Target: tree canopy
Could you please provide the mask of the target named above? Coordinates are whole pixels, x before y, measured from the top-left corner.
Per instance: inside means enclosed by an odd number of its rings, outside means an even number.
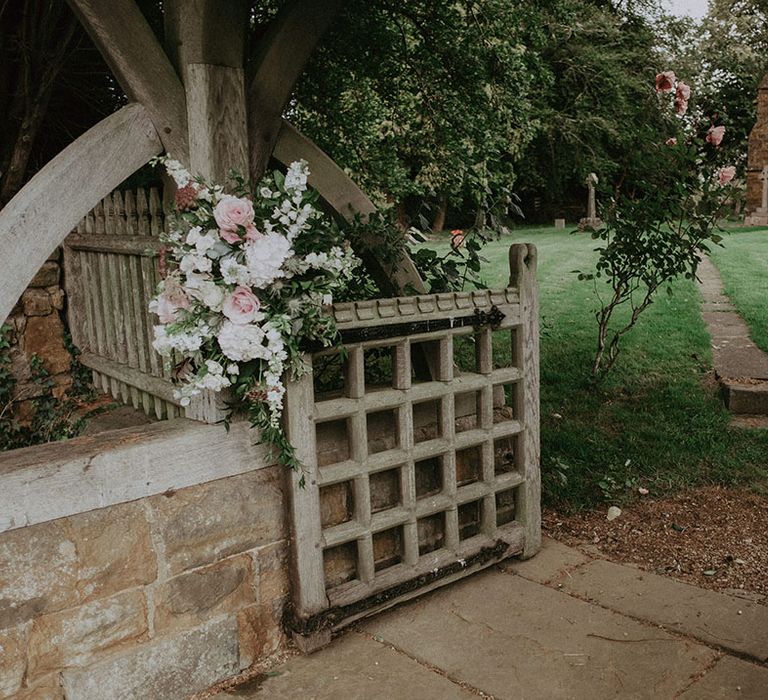
[[[712,0],[708,17],[702,23],[663,16],[655,0],[549,0],[533,3],[522,0],[350,0],[336,19],[295,90],[286,114],[356,179],[381,207],[395,206],[401,214],[436,213],[435,227],[443,228],[446,208],[450,207],[448,224],[462,225],[508,195],[510,188],[520,195],[528,219],[581,215],[585,175],[593,170],[608,189],[621,189],[651,167],[639,145],[665,137],[664,121],[655,119],[651,86],[655,73],[671,68],[695,87],[692,105],[728,126],[730,138],[724,144],[737,163],[745,152],[745,140],[754,120],[754,92],[768,65],[768,24],[762,0]],[[0,206],[46,160],[124,100],[109,72],[63,0],[10,0],[0,5],[0,101],[9,106],[6,128],[0,141]],[[252,8],[251,44],[255,47],[281,2],[260,0]],[[158,34],[162,35],[162,4],[157,0],[144,0],[139,4]]]

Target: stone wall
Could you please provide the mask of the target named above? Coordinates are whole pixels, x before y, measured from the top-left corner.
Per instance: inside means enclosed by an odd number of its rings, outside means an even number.
[[[61,312],[64,306],[64,294],[61,284],[60,250],[56,250],[40,269],[12,311],[6,322],[11,326],[11,370],[16,382],[15,393],[18,398],[15,408],[22,423],[31,417],[34,399],[42,394],[42,388],[31,380],[33,376],[31,361],[36,354],[54,381],[53,394],[59,399],[71,385],[70,366],[71,358],[64,342],[65,327],[62,321]]]
[[[0,511],[9,514],[0,523],[0,577],[0,697],[21,700],[103,700],[107,698],[178,699],[212,685],[278,650],[284,643],[280,619],[288,593],[287,549],[280,467],[268,464],[262,449],[253,445],[248,429],[240,423],[228,435],[221,426],[209,426],[178,420],[6,453],[0,463]],[[105,506],[77,513],[78,503],[84,509],[97,502]],[[45,521],[45,512],[65,516]]]
[[[762,196],[762,183],[760,176],[763,167],[768,164],[768,75],[766,75],[758,88],[757,103],[757,120],[749,136],[748,147],[747,188],[745,214],[748,216],[761,206]]]

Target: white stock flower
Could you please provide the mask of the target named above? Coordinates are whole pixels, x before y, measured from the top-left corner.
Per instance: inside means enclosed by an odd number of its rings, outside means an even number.
[[[154,326],[154,334],[153,347],[160,354],[164,356],[169,356],[174,349],[183,353],[191,353],[199,350],[202,345],[204,339],[202,329],[198,328],[191,331],[181,331],[172,333],[168,333],[165,326]]]
[[[179,264],[179,268],[182,272],[186,273],[195,272],[193,271],[208,272],[212,270],[212,261],[203,255],[192,253],[183,256]]]
[[[169,158],[163,161],[167,172],[174,180],[178,188],[184,187],[190,183],[192,179],[190,174],[179,161]]]
[[[302,160],[291,163],[287,171],[285,178],[285,186],[286,190],[298,190],[302,191],[306,189],[308,174],[307,162]]]
[[[225,296],[225,291],[213,282],[202,282],[199,288],[200,299],[206,307],[213,311],[217,312],[221,311]]]
[[[202,230],[201,226],[193,226],[188,232],[186,238],[186,244],[191,246],[195,246],[198,240],[202,234]]]
[[[220,268],[223,280],[226,284],[247,285],[249,280],[249,275],[247,267],[237,262],[236,257],[229,256],[221,259],[220,264]]]

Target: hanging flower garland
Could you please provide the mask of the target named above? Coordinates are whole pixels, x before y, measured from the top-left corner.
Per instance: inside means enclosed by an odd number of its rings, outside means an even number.
[[[154,330],[154,348],[160,355],[178,360],[174,373],[180,385],[174,394],[183,407],[204,390],[220,391],[230,388],[236,405],[245,406],[252,424],[260,429],[262,441],[277,447],[280,462],[295,469],[299,467],[281,423],[286,375],[298,376],[307,370],[301,359],[302,348],[307,342],[328,347],[337,340],[337,331],[329,307],[335,293],[347,287],[359,262],[330,220],[316,206],[318,194],[307,189],[308,169],[306,161],[291,163],[285,175],[277,171],[266,177],[252,194],[241,177],[230,173],[235,186],[232,192],[193,176],[177,161],[165,157],[157,158],[177,184],[175,216],[164,240],[167,247],[162,264],[163,278],[148,308],[160,319]]]

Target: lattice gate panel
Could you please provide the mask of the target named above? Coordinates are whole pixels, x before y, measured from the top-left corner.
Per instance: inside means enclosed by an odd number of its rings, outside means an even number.
[[[334,310],[346,352],[344,360],[337,350],[308,357],[315,371],[288,386],[286,427],[306,472],[291,477],[293,548],[293,628],[306,649],[324,643],[335,628],[515,554],[531,556],[540,545],[538,413],[538,312],[534,246],[517,245],[510,249],[511,281],[506,290],[434,295],[335,305]],[[323,387],[323,367],[343,373],[343,386]]]

